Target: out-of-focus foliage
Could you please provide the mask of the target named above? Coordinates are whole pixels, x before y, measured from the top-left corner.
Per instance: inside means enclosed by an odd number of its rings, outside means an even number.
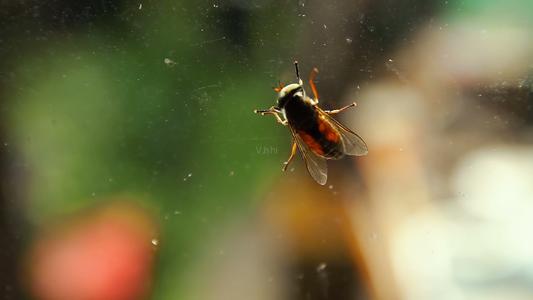
[[[280,70],[279,58],[290,64],[289,45],[293,43],[274,3],[265,3],[260,8],[253,5],[234,7],[235,3],[190,2],[156,1],[147,3],[124,3],[114,23],[98,22],[50,35],[46,41],[30,41],[27,46],[18,57],[4,109],[3,118],[7,125],[10,144],[19,151],[27,173],[28,218],[34,223],[42,223],[105,200],[108,195],[125,193],[138,195],[145,204],[159,211],[162,229],[160,258],[155,290],[157,299],[175,298],[180,276],[187,274],[187,264],[195,259],[196,245],[218,231],[214,225],[253,205],[252,193],[276,169],[262,170],[269,163],[279,163],[273,155],[257,159],[259,147],[278,145],[278,128],[252,114],[254,107],[272,105],[275,94],[271,91]],[[245,20],[232,19],[231,12],[239,12]]]

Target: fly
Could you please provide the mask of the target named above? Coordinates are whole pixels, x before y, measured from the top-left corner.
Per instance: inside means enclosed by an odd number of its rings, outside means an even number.
[[[356,102],[335,110],[323,110],[318,105],[318,95],[314,80],[319,71],[315,67],[311,73],[309,83],[315,99],[308,97],[303,88],[303,83],[299,75],[298,63],[294,62],[298,83],[293,83],[284,87],[280,86],[274,89],[278,94],[277,105],[265,110],[255,110],[254,112],[263,115],[274,115],[278,123],[289,127],[293,140],[291,154],[281,170],[285,171],[299,149],[311,176],[317,183],[324,185],[327,180],[327,159],[339,159],[346,155],[362,156],[368,153],[367,145],[361,137],[331,116],[356,106]]]

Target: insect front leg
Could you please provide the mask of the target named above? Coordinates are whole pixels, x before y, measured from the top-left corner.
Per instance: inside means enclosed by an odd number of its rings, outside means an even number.
[[[276,111],[275,113],[272,114],[276,117],[277,122],[285,126],[289,125],[288,124],[288,121],[287,120],[283,120]]]
[[[354,102],[350,104],[339,109],[331,110],[325,110],[326,113],[330,114],[330,115],[339,113],[343,111],[352,107],[356,107],[354,106],[358,105]]]
[[[270,114],[275,116],[278,123],[282,124],[282,125],[286,126],[288,125],[288,121],[281,118],[279,114],[281,112],[275,107],[273,106],[267,110],[254,110],[254,112],[263,115]]]
[[[287,161],[283,163],[285,164],[284,165],[282,169],[284,171],[286,171],[287,168],[290,163],[293,159],[296,153],[297,149],[297,145],[295,141],[293,141],[291,153]]]

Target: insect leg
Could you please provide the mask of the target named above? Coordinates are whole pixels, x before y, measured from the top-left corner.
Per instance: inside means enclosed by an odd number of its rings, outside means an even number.
[[[275,116],[278,123],[283,124],[281,125],[287,126],[288,124],[287,120],[283,120],[279,115],[279,111],[274,107],[272,107],[267,110],[254,110],[255,113],[258,113],[262,115],[270,114]]]
[[[315,102],[315,105],[318,104],[319,98],[316,86],[314,82],[314,78],[315,80],[317,73],[318,75],[318,69],[314,67],[310,75],[309,83],[313,93]]]
[[[339,113],[349,108],[354,107],[357,105],[355,102],[352,103],[339,109],[331,110],[327,110],[323,111],[331,115]]]
[[[275,92],[279,93],[282,90],[284,86],[284,84],[279,81],[278,82],[278,86],[273,88]]]
[[[285,162],[282,170],[285,171],[290,163],[293,159],[296,153],[297,147],[296,141],[293,141],[292,150],[291,148],[291,153],[287,161]]]
[[[254,110],[254,113],[258,113],[260,114],[276,112],[277,113],[281,112],[280,109],[274,106],[272,106],[268,109],[264,110]]]
[[[279,115],[277,112],[273,112],[272,114],[276,117],[277,122],[285,126],[289,125],[287,120],[283,120]]]

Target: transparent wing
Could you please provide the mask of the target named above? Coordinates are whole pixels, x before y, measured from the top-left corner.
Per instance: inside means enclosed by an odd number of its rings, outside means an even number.
[[[366,144],[362,138],[351,130],[333,118],[328,114],[321,109],[317,107],[317,109],[321,115],[323,115],[331,124],[337,128],[340,134],[344,149],[344,153],[348,155],[363,156],[368,154],[368,148]]]
[[[317,155],[309,149],[298,133],[291,128],[291,132],[296,143],[301,153],[309,173],[314,180],[321,185],[325,185],[327,178],[327,166],[326,159]]]

